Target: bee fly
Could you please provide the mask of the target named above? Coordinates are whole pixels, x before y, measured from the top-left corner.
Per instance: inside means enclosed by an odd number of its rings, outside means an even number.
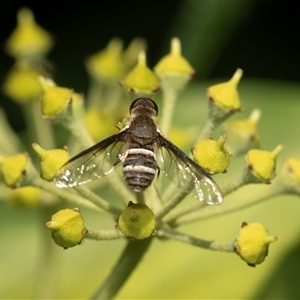
[[[201,201],[205,201],[208,204],[221,204],[223,200],[222,194],[218,186],[212,178],[203,169],[172,143],[163,136],[156,123],[156,119],[158,112],[158,108],[156,104],[153,100],[146,98],[138,98],[130,105],[130,118],[126,126],[117,133],[109,137],[80,153],[71,159],[59,170],[54,179],[56,186],[62,188],[74,187],[102,177],[109,174],[118,166],[123,164],[123,173],[125,181],[130,188],[137,192],[141,192],[151,185],[156,173],[162,172],[181,189],[185,192],[190,194]]]

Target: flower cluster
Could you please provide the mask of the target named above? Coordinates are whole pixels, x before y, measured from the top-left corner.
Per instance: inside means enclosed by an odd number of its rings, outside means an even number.
[[[181,53],[181,45],[178,38],[172,38],[170,52],[151,69],[146,64],[146,42],[137,38],[124,51],[121,39],[112,39],[104,49],[88,57],[85,62],[90,79],[91,88],[86,96],[54,82],[48,70],[46,55],[54,44],[50,34],[36,24],[32,12],[28,9],[22,9],[18,14],[18,25],[7,41],[5,51],[15,59],[15,64],[8,73],[3,85],[5,95],[23,106],[34,121],[28,126],[35,134],[30,141],[35,154],[29,149],[25,152],[21,147],[22,143],[10,127],[5,117],[1,115],[0,138],[9,136],[6,143],[0,143],[0,163],[1,179],[6,186],[7,199],[24,205],[33,203],[42,207],[55,207],[63,199],[72,207],[85,207],[98,211],[105,211],[117,223],[114,229],[96,230],[90,228],[78,209],[63,209],[50,216],[51,220],[46,224],[55,243],[65,249],[81,244],[84,239],[128,239],[128,245],[124,252],[124,259],[132,260],[142,257],[152,239],[176,240],[203,248],[236,253],[251,267],[263,262],[268,252],[268,246],[278,238],[269,236],[262,224],[244,222],[237,237],[225,243],[212,242],[183,234],[178,229],[180,225],[231,212],[284,193],[300,194],[300,159],[288,158],[280,171],[276,172],[276,158],[283,148],[281,144],[272,151],[261,150],[257,125],[261,114],[259,109],[254,109],[248,119],[227,121],[229,117],[241,110],[241,102],[237,86],[244,72],[239,68],[229,81],[207,87],[208,105],[208,116],[201,132],[193,137],[192,158],[175,150],[175,146],[169,149],[172,160],[161,171],[171,178],[170,166],[177,165],[174,169],[177,185],[169,185],[157,178],[160,187],[158,191],[151,185],[144,193],[131,192],[126,186],[124,180],[114,169],[117,163],[123,161],[122,140],[115,139],[116,133],[125,131],[132,120],[127,118],[129,102],[123,101],[123,95],[132,100],[141,97],[158,97],[162,107],[158,130],[169,144],[168,138],[172,139],[172,122],[174,110],[181,91],[196,72]],[[232,159],[240,155],[245,155],[245,164],[237,178],[219,189],[211,176],[226,172]],[[257,196],[246,197],[226,207],[226,196],[246,184],[266,184],[267,193]],[[100,144],[105,150],[98,145],[84,152],[76,174],[72,176],[72,164],[80,155],[69,161],[70,155],[92,146],[95,142],[109,136],[113,137]],[[218,199],[225,198],[225,203],[216,210],[213,205],[207,210],[202,209],[213,195],[218,194]],[[74,189],[60,189],[52,183],[58,173],[66,183],[69,179]],[[95,164],[85,165],[102,151],[105,155],[100,162],[102,173],[96,174]],[[113,189],[119,200],[118,206],[102,196],[101,191]],[[77,181],[87,182],[106,175],[108,183],[101,179],[98,186],[78,186]],[[192,204],[184,201],[191,190],[196,191],[196,199]],[[215,129],[223,125],[223,134],[213,140]],[[61,144],[60,134],[70,137],[67,145]],[[107,288],[112,291],[109,297],[113,296],[122,285]],[[104,285],[114,285],[113,272]],[[42,194],[46,192],[52,195],[45,204]],[[129,251],[135,242],[136,246],[134,255]],[[110,94],[110,102],[104,99]],[[143,166],[149,172],[150,166]],[[35,107],[40,107],[38,114]],[[13,189],[13,196],[8,188]],[[144,149],[142,153],[150,153]],[[135,264],[128,264],[129,268]],[[180,134],[185,135],[184,130]]]

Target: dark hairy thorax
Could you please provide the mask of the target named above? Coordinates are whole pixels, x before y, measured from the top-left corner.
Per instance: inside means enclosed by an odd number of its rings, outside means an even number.
[[[157,145],[156,144],[158,135],[157,128],[156,124],[155,124],[154,120],[146,115],[138,115],[132,120],[128,129],[127,134],[125,138],[127,143],[130,145],[129,148],[142,148],[154,151]]]

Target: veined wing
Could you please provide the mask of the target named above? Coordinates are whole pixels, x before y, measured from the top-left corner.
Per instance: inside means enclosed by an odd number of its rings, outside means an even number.
[[[127,133],[123,131],[114,135],[113,135],[102,141],[83,151],[68,161],[57,173],[53,180],[57,187],[64,188],[72,187],[84,184],[93,180],[98,179],[111,173],[124,159],[121,153],[125,149],[126,145],[122,141],[123,136]]]
[[[162,172],[176,185],[182,190],[199,200],[211,205],[217,205],[223,202],[222,192],[216,182],[197,164],[182,151],[172,143],[166,139],[161,135],[159,138],[159,143],[161,147],[158,147],[157,152],[157,162]]]

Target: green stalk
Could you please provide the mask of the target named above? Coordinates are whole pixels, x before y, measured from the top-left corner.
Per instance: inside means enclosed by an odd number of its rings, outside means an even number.
[[[228,202],[224,203],[216,209],[216,207],[212,206],[207,206],[203,209],[198,211],[192,212],[176,219],[176,225],[194,222],[226,214],[241,210],[257,204],[262,202],[273,197],[278,196],[284,193],[285,191],[284,187],[280,186],[276,186],[272,185],[272,187],[268,186],[265,190],[256,195],[251,194],[246,198],[241,199]]]
[[[93,78],[91,78],[90,81],[89,89],[87,95],[86,102],[89,108],[92,108],[99,107],[99,105],[102,101],[101,100],[103,94],[104,84]]]
[[[37,265],[38,281],[35,286],[36,286],[37,299],[48,299],[53,298],[55,289],[54,287],[55,283],[55,278],[54,274],[57,257],[54,247],[56,246],[49,237],[49,231],[44,224],[51,219],[52,209],[47,206],[42,206],[40,210],[41,222],[41,239],[39,255],[39,261]],[[40,102],[34,99],[22,107],[24,116],[26,120],[28,137],[30,142],[36,142],[46,149],[51,149],[55,146],[52,129],[50,126],[42,117],[40,109]],[[36,173],[35,175],[40,179]]]
[[[115,216],[119,216],[119,215],[122,211],[121,209],[111,204],[107,201],[102,198],[85,186],[77,186],[79,187],[75,187],[76,191],[81,195],[93,203],[100,207],[107,212],[108,212],[114,215]]]
[[[57,188],[52,182],[48,182],[40,178],[37,173],[35,174],[31,174],[32,178],[28,180],[28,184],[26,185],[30,185],[39,188],[52,194],[58,197],[59,198],[69,202],[75,205],[82,206],[93,210],[102,212],[103,210],[93,203],[87,199],[84,198],[68,190],[64,189]]]
[[[137,266],[146,252],[152,242],[153,238],[148,238],[143,240],[138,241],[134,241],[128,240],[127,244],[124,250],[116,264],[107,278],[103,284],[89,299],[112,299],[119,291],[125,283]]]
[[[39,223],[40,235],[40,239],[39,247],[40,249],[39,254],[39,258],[37,266],[38,270],[37,271],[38,273],[36,285],[36,299],[53,299],[56,295],[54,294],[55,290],[55,270],[58,263],[57,260],[57,256],[55,251],[56,245],[50,237],[49,230],[45,225],[51,218],[55,207],[44,206],[40,208],[40,212],[41,222]]]
[[[34,100],[29,102],[26,106],[22,106],[23,110],[23,113],[25,117],[27,126],[28,126],[27,131],[29,134],[28,138],[29,138],[30,143],[36,142],[44,148],[47,149],[53,149],[55,144],[53,136],[52,128],[50,126],[48,122],[43,119],[41,113],[39,105],[40,105],[40,101]]]
[[[108,230],[99,230],[87,229],[85,236],[86,239],[98,240],[110,240],[123,238],[125,237],[120,231],[116,229]]]
[[[201,132],[196,141],[200,141],[204,139],[207,139],[211,137],[214,130],[215,126],[213,122],[210,118],[208,118],[204,126],[201,131]]]
[[[171,88],[167,87],[166,86],[163,90],[163,106],[160,126],[162,133],[166,136],[168,136],[172,122],[172,120],[173,116],[178,93],[177,91]]]
[[[234,252],[234,250],[233,241],[221,242],[216,241],[212,240],[206,240],[198,238],[185,234],[183,234],[167,227],[168,226],[164,226],[162,229],[157,232],[158,237],[160,237],[179,241],[187,244],[206,249],[211,250],[223,252]]]
[[[171,196],[170,197],[167,201],[167,202],[164,203],[163,207],[156,212],[156,217],[158,221],[176,206],[188,195],[187,193],[181,190],[179,190],[178,193],[174,194]],[[162,199],[164,200],[166,198]]]

